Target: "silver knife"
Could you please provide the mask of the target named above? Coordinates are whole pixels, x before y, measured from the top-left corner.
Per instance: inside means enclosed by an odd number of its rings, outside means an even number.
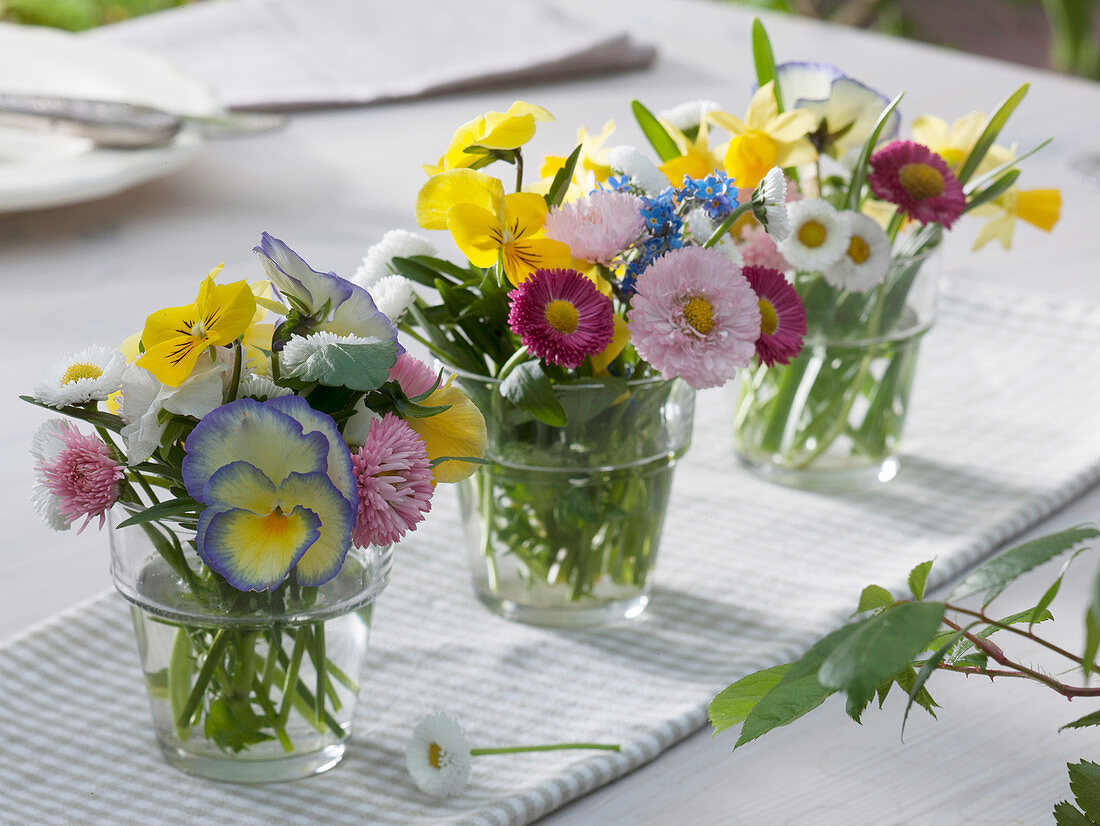
[[[171,142],[186,124],[194,124],[206,137],[219,137],[277,129],[286,123],[286,116],[275,113],[223,113],[208,117],[180,116],[149,106],[111,101],[78,99],[52,96],[25,95],[0,92],[0,125],[63,133],[90,139],[98,146],[109,148],[139,148],[157,146]]]

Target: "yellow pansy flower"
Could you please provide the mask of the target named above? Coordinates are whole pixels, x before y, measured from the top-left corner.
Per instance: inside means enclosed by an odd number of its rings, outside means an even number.
[[[965,115],[949,125],[942,118],[923,114],[914,121],[911,132],[913,141],[924,145],[941,156],[953,171],[957,171],[972,151],[988,120],[986,112],[975,111]],[[993,144],[975,172],[978,176],[1014,158],[1012,149]]]
[[[214,278],[224,265],[218,265],[205,277],[195,303],[183,306],[166,308],[153,313],[147,319],[141,338],[145,352],[137,361],[138,365],[148,370],[163,385],[179,387],[190,375],[200,355],[210,347],[230,344],[239,338],[248,327],[256,311],[256,298],[244,280],[224,285],[214,284]]]
[[[773,81],[760,87],[754,95],[743,121],[727,113],[718,111],[708,113],[706,118],[709,122],[726,130],[732,136],[724,158],[725,169],[740,188],[755,187],[772,167],[786,168],[813,161],[818,154],[806,136],[817,126],[817,118],[812,112],[802,109],[793,109],[779,114],[773,91]]]
[[[567,266],[572,258],[569,248],[564,244],[544,237],[542,230],[548,208],[542,196],[532,193],[516,193],[505,195],[500,180],[471,170],[449,170],[432,176],[418,194],[416,208],[419,225],[428,229],[448,229],[458,247],[474,266],[488,268],[500,261],[509,280],[517,286],[537,269]]]
[[[523,101],[515,101],[505,113],[490,111],[462,125],[456,130],[446,151],[435,165],[424,165],[425,170],[430,176],[449,169],[476,167],[484,164],[489,152],[467,152],[469,148],[478,147],[488,150],[509,150],[519,148],[533,137],[538,122],[553,120],[552,115],[545,109]]]
[[[973,249],[978,249],[994,239],[999,241],[1004,249],[1010,249],[1016,220],[1023,220],[1045,231],[1050,231],[1059,219],[1061,206],[1060,191],[1053,189],[1019,190],[1013,187],[991,203],[978,208],[975,212],[979,214],[994,214],[995,216],[981,228],[976,237]]]

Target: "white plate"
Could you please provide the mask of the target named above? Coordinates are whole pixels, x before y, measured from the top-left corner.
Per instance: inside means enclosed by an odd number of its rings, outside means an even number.
[[[213,90],[154,55],[47,28],[0,24],[0,91],[122,101],[154,106],[174,113],[202,116],[220,111]],[[0,213],[70,204],[115,194],[137,184],[173,172],[193,157],[203,142],[195,130],[185,129],[167,146],[135,150],[99,149],[85,139],[0,127]]]

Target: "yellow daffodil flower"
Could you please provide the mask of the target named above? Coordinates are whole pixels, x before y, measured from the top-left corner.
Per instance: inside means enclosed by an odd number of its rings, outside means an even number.
[[[172,387],[179,387],[190,375],[201,353],[213,346],[226,345],[238,339],[248,327],[256,311],[256,298],[244,280],[224,285],[214,284],[214,277],[222,270],[220,264],[207,275],[193,304],[159,310],[148,317],[141,338],[145,352],[137,361],[138,365],[148,370],[162,384]]]
[[[509,280],[517,285],[539,268],[567,267],[571,259],[569,248],[564,244],[544,237],[542,231],[547,212],[545,200],[535,193],[503,194],[503,186],[499,180],[471,170],[449,170],[432,176],[420,191],[417,200],[417,216],[420,226],[429,229],[448,229],[458,247],[475,266],[488,268],[500,261]]]
[[[683,185],[684,174],[698,180],[709,175],[715,170],[723,167],[724,149],[720,152],[711,149],[709,145],[709,123],[704,119],[700,124],[695,138],[691,139],[681,130],[666,121],[662,120],[662,124],[683,154],[663,163],[659,167],[673,186],[679,187]]]
[[[754,95],[743,121],[727,113],[718,111],[707,113],[706,120],[727,131],[732,136],[725,155],[724,164],[727,172],[740,188],[755,187],[772,167],[787,168],[815,160],[816,152],[806,136],[817,126],[817,117],[809,110],[793,109],[779,114],[773,91],[773,81],[760,87]]]
[[[615,129],[614,120],[608,120],[599,134],[591,135],[584,126],[577,131],[577,140],[581,147],[570,188],[564,201],[569,202],[590,192],[611,175],[611,169],[607,162],[607,153],[604,146]],[[530,187],[530,191],[547,191],[555,176],[564,166],[568,158],[563,156],[545,156],[540,172],[542,181]]]
[[[914,121],[911,131],[913,141],[924,145],[941,156],[953,171],[959,168],[972,151],[988,120],[986,112],[974,111],[960,118],[950,125],[942,119],[931,115],[922,115]],[[998,145],[992,145],[975,172],[978,176],[1013,159],[1014,150]]]
[[[981,228],[976,237],[973,249],[978,249],[994,239],[998,240],[1006,251],[1011,246],[1016,219],[1027,222],[1045,231],[1050,231],[1059,219],[1061,206],[1060,191],[1053,189],[1019,190],[1013,187],[994,201],[975,210],[976,214],[994,214],[995,216]]]
[[[242,342],[245,352],[245,363],[258,375],[270,375],[270,360],[275,324],[263,322],[269,313],[268,305],[274,303],[274,291],[270,281],[257,281],[249,284],[251,291],[257,300],[256,309],[251,321],[242,338]]]
[[[430,176],[445,170],[476,167],[484,164],[492,150],[513,150],[528,142],[534,135],[537,123],[552,120],[552,116],[546,109],[521,101],[515,101],[505,113],[490,111],[462,125],[456,130],[446,151],[435,165],[424,165],[424,169]],[[486,150],[469,152],[474,147]]]

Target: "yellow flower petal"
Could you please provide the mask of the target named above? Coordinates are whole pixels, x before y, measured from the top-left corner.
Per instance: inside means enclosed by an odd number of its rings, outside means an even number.
[[[728,113],[720,111],[712,111],[705,116],[706,121],[723,129],[733,136],[737,136],[745,134],[749,130],[743,122],[734,116]]]
[[[504,206],[501,220],[506,232],[510,234],[512,238],[521,238],[539,231],[542,227],[548,211],[545,199],[540,195],[533,193],[515,193],[507,195],[504,199]]]
[[[504,243],[504,234],[499,217],[487,209],[471,204],[457,204],[449,211],[447,225],[457,246],[476,267],[492,267],[498,260],[498,253]]]
[[[778,115],[778,108],[774,95],[774,82],[770,81],[758,89],[754,94],[745,117],[745,125],[750,130],[763,130],[770,121]]]
[[[988,221],[978,232],[972,249],[977,250],[992,240],[998,240],[1004,249],[1008,250],[1011,246],[1015,222],[1014,217],[1010,212]]]
[[[817,126],[817,118],[812,112],[802,109],[793,109],[777,116],[766,124],[766,131],[776,142],[791,142],[796,141],[804,137]]]
[[[685,153],[662,164],[658,167],[665,175],[672,185],[678,187],[682,186],[684,174],[696,179],[706,177],[712,172],[714,168],[709,157],[701,152],[692,149]]]
[[[1060,190],[1055,189],[1020,190],[1016,196],[1016,214],[1018,218],[1046,231],[1050,231],[1060,218],[1061,202]]]
[[[419,191],[416,204],[417,220],[420,226],[429,229],[446,229],[448,212],[457,204],[472,204],[499,215],[503,205],[504,193],[503,185],[498,179],[472,170],[454,169],[432,176]]]
[[[534,238],[525,237],[505,245],[503,252],[503,261],[505,272],[510,281],[517,286],[533,274],[536,270],[546,268],[563,268],[569,266],[572,256],[568,246],[563,243],[542,237]]]
[[[731,140],[724,161],[726,171],[734,180],[738,187],[754,187],[762,180],[769,170],[776,166],[779,148],[774,140],[765,133],[758,130],[753,130]]]
[[[777,147],[777,153],[776,166],[787,168],[801,164],[813,162],[819,154],[807,138],[790,143],[778,142]]]
[[[449,383],[434,390],[422,404],[426,406],[450,406],[446,411],[431,417],[411,417],[405,421],[424,440],[429,460],[445,457],[483,457],[487,438],[484,420],[480,411],[465,395],[462,391]],[[446,461],[432,469],[434,481],[451,483],[469,477],[477,467],[470,462]]]
[[[616,314],[612,318],[614,326],[612,340],[604,350],[599,353],[590,356],[591,363],[594,375],[599,376],[607,376],[607,366],[619,355],[629,342],[630,336],[626,321],[620,315]]]

